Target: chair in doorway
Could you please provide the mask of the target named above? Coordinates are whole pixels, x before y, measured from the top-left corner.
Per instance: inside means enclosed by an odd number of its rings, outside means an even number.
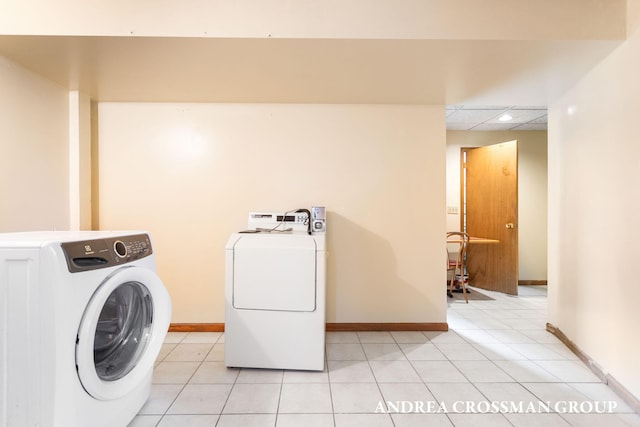
[[[449,296],[452,296],[456,282],[460,284],[466,303],[468,303],[468,300],[465,277],[465,257],[469,242],[469,237],[467,233],[461,232],[447,232],[447,273],[451,272],[451,277],[449,280],[449,287],[448,292]],[[456,249],[452,252],[449,252],[449,247],[455,245]]]

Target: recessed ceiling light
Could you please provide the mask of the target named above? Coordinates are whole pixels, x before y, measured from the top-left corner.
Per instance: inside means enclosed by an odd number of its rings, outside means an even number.
[[[513,119],[514,118],[510,115],[506,113],[499,117],[499,120],[504,122],[505,121],[509,121]]]

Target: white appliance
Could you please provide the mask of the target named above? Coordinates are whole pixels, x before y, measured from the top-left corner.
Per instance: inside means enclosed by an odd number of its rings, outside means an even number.
[[[153,367],[169,325],[171,314],[171,301],[163,284],[156,274],[155,260],[149,235],[143,232],[31,232],[0,234],[0,426],[82,427],[87,426],[127,426],[149,397]]]
[[[225,364],[229,367],[241,367],[304,370],[324,370],[326,283],[326,257],[324,223],[321,232],[313,232],[309,210],[302,209],[292,213],[254,212],[249,215],[248,230],[233,234],[228,241],[226,248]]]

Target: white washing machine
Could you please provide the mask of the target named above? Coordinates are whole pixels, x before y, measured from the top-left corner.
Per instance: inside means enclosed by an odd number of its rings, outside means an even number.
[[[322,220],[311,223],[308,209],[292,213],[250,213],[247,231],[232,234],[226,248],[225,364],[229,367],[241,367],[304,370],[324,370],[326,286],[326,260],[324,210]]]
[[[149,397],[153,366],[167,332],[171,315],[171,301],[163,284],[156,274],[155,260],[149,235],[143,232],[37,232],[0,234],[0,370],[0,426],[52,426],[69,427],[100,426],[108,427],[127,426]]]

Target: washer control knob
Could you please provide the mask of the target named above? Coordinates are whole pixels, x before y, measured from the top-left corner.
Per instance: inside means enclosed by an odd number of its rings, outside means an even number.
[[[119,240],[114,242],[114,250],[116,254],[116,255],[122,258],[126,257],[128,251],[126,245],[121,241]]]

